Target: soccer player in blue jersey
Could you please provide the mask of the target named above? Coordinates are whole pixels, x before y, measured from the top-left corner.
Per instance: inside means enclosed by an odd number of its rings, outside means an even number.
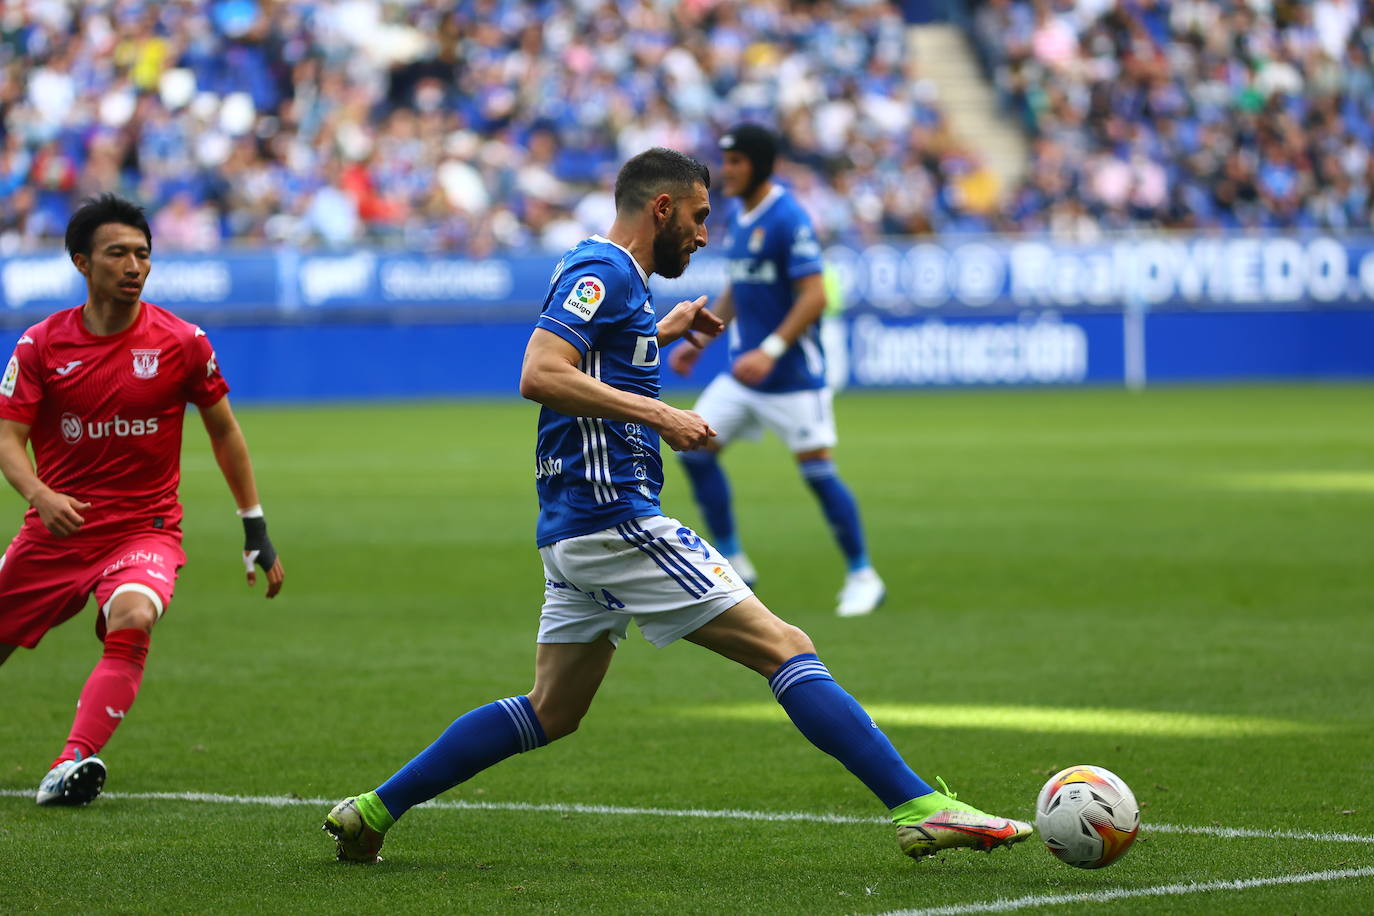
[[[540,507],[536,541],[544,564],[545,596],[538,631],[533,690],[470,710],[375,790],[343,800],[328,813],[323,827],[335,838],[340,861],[375,863],[386,833],[406,811],[514,754],[530,751],[573,732],[587,711],[631,622],[658,648],[684,638],[765,675],[776,698],[804,736],[862,780],[892,813],[902,851],[915,858],[957,846],[988,849],[1021,841],[1031,834],[1030,824],[986,814],[928,785],[910,769],[860,705],[835,682],[804,632],[772,615],[713,546],[660,508],[660,439],[679,451],[699,448],[715,434],[703,417],[660,401],[659,348],[679,338],[698,343],[724,328],[699,297],[657,317],[647,283],[651,273],[679,277],[694,251],[707,244],[709,172],[699,162],[669,149],[652,149],[626,162],[615,183],[616,218],[608,234],[581,241],[560,260],[524,356],[520,393],[540,404],[534,472]]]
[[[869,615],[885,598],[884,584],[870,563],[856,500],[837,472],[831,450],[837,439],[818,324],[827,303],[820,248],[808,217],[792,194],[771,179],[778,145],[770,131],[756,124],[741,124],[722,136],[724,192],[740,201],[730,216],[724,244],[729,262],[729,283],[713,310],[728,324],[730,369],[714,378],[702,393],[694,409],[719,433],[701,449],[685,452],[681,458],[712,539],[752,586],[756,576],[737,533],[728,481],[718,456],[728,442],[771,428],[794,455],[802,475],[819,502],[849,567],[836,609],[840,616]],[[669,365],[680,374],[689,374],[701,351],[694,347],[676,347],[669,355]]]

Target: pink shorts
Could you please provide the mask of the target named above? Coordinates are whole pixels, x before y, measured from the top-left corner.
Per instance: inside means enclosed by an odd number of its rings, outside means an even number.
[[[94,542],[31,535],[27,530],[21,530],[0,560],[0,643],[34,648],[48,631],[82,611],[92,593],[101,609],[96,622],[96,635],[103,640],[109,602],[116,592],[137,591],[150,597],[161,614],[171,603],[179,569],[186,563],[178,532],[142,531]]]

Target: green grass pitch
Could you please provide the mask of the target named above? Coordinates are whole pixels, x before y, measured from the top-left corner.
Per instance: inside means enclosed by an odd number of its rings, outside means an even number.
[[[189,558],[172,610],[156,632],[141,698],[103,755],[112,769],[106,795],[86,809],[37,809],[30,794],[66,732],[75,698],[98,653],[91,609],[0,669],[0,912],[887,913],[1030,898],[1054,911],[1138,913],[1368,913],[1374,887],[1374,388],[1354,386],[935,392],[841,396],[839,466],[857,494],[890,600],[872,618],[837,620],[831,610],[843,570],[817,507],[777,442],[741,443],[727,454],[743,535],[763,578],[758,592],[775,611],[808,631],[837,678],[869,708],[918,771],[990,811],[1028,818],[1043,779],[1069,763],[1100,763],[1128,780],[1144,807],[1141,840],[1116,866],[1090,873],[1058,864],[1037,841],[989,856],[964,851],[916,864],[899,855],[881,809],[861,785],[793,732],[759,677],[686,643],[655,651],[631,631],[581,732],[551,747],[512,759],[402,820],[375,869],[338,865],[319,825],[330,801],[374,786],[468,708],[529,689],[542,575],[533,543],[533,406],[515,401],[239,410],[288,579],[282,598],[269,603],[243,585],[234,509],[194,416],[188,419],[183,490]],[[669,462],[665,509],[693,524],[698,518],[676,462]],[[813,819],[678,816],[686,810],[801,813]],[[8,537],[23,507],[7,488],[0,498]],[[150,797],[184,791],[234,797],[218,801]]]

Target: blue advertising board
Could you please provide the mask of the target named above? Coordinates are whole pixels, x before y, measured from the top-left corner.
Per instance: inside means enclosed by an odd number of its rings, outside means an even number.
[[[1084,246],[992,238],[932,241],[892,240],[862,248],[831,246],[826,261],[835,267],[848,305],[844,318],[828,328],[828,350],[850,385],[861,387],[1118,384],[1128,376],[1128,350],[1145,378],[1156,381],[1374,377],[1374,237],[1223,236],[1122,239]],[[377,251],[311,252],[283,249],[205,254],[158,254],[144,296],[208,328],[238,396],[256,400],[514,394],[521,354],[557,259],[552,254],[474,259]],[[82,300],[83,282],[63,253],[0,258],[0,326],[14,331]],[[726,262],[705,250],[681,278],[653,280],[661,311],[679,299],[720,292],[727,278]],[[690,381],[664,376],[667,385],[697,387],[724,365],[723,346],[716,346]],[[1125,345],[1129,315],[1143,331],[1134,350]]]
[[[1136,304],[1156,310],[1266,309],[1374,307],[1374,237],[1238,235],[1211,237],[1153,236],[1075,245],[1043,241],[984,238],[931,241],[889,240],[859,248],[837,244],[825,250],[826,261],[836,269],[849,306],[889,315],[960,314],[1015,314],[1028,309],[1054,309],[1064,313],[1117,310]],[[303,311],[420,309],[446,311],[456,320],[473,311],[525,314],[541,301],[558,256],[551,254],[473,258],[360,250],[330,253],[277,250],[207,254],[157,254],[145,297],[176,311],[224,314],[273,312],[299,320]],[[54,252],[0,259],[0,316],[41,315],[72,305],[82,294],[80,279],[64,253]],[[725,287],[725,260],[708,250],[698,253],[682,278],[653,280],[661,302],[715,294]]]

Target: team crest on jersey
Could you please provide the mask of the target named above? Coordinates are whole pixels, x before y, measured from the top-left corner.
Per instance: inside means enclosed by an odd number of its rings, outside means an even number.
[[[19,372],[19,364],[17,355],[11,357],[3,376],[0,380],[0,395],[10,397],[14,394]]]
[[[605,297],[605,285],[600,279],[594,276],[584,276],[575,282],[571,292],[565,300],[562,307],[585,320],[590,320],[599,308]]]
[[[750,236],[747,246],[749,253],[757,253],[762,250],[765,241],[766,233],[764,227],[760,226],[754,229]]]
[[[136,378],[147,379],[155,377],[158,373],[160,349],[132,349],[133,363],[133,372]]]

